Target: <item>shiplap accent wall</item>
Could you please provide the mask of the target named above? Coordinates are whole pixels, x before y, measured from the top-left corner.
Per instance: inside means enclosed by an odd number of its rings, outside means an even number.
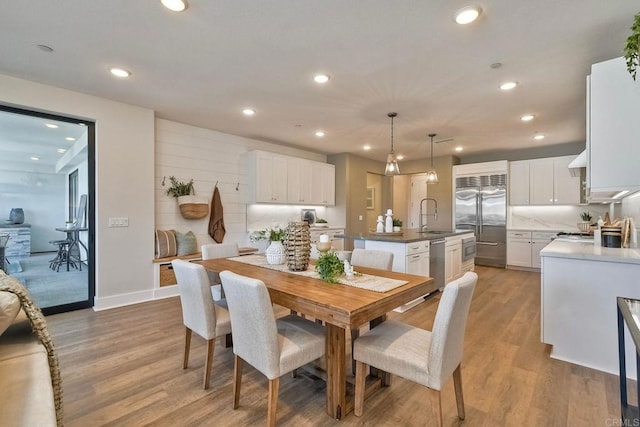
[[[210,203],[217,181],[223,207],[226,232],[224,242],[237,243],[241,246],[249,245],[247,229],[247,205],[249,186],[247,152],[254,150],[261,150],[318,161],[325,162],[327,156],[293,148],[241,137],[161,119],[156,119],[155,176],[155,229],[174,229],[182,232],[193,231],[198,240],[198,245],[214,242],[207,234],[209,217],[197,220],[187,220],[182,217],[175,199],[166,195],[166,190],[169,186],[169,176],[173,175],[182,182],[193,178],[196,195],[205,196]],[[165,187],[161,185],[165,177]]]

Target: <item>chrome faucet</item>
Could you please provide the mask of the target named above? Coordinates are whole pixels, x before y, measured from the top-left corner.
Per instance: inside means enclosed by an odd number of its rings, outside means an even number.
[[[419,227],[419,231],[425,231],[427,228],[427,220],[428,216],[433,216],[435,221],[437,221],[438,213],[438,205],[436,200],[432,198],[425,198],[420,201]],[[432,201],[434,204],[434,209],[433,213],[428,213],[428,201]],[[424,211],[423,208],[423,202],[424,204]]]

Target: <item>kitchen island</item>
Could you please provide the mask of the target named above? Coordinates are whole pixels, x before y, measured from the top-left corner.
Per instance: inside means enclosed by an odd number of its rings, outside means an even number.
[[[356,248],[387,251],[394,253],[392,271],[433,277],[437,288],[443,288],[446,283],[461,276],[464,270],[473,270],[473,258],[464,265],[471,266],[463,270],[462,253],[462,238],[474,236],[469,230],[429,230],[425,232],[421,232],[416,229],[409,229],[400,234],[394,233],[340,234],[335,236],[354,240]],[[396,311],[403,312],[423,301],[423,298],[419,298],[397,309]]]
[[[540,252],[542,259],[541,290],[541,342],[553,345],[550,357],[618,375],[618,355],[616,297],[620,296],[629,298],[640,299],[640,249],[609,248],[594,246],[592,242],[569,242],[553,241]],[[628,337],[626,350],[627,360],[635,360],[632,340]],[[627,364],[627,374],[628,378],[636,378],[636,367],[632,364]]]

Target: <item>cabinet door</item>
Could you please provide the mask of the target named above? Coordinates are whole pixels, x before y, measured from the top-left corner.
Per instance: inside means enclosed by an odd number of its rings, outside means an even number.
[[[541,242],[532,242],[531,247],[531,267],[536,268],[541,268],[541,262],[540,251],[549,244],[549,241],[545,241]]]
[[[593,64],[590,81],[590,106],[589,167],[587,171],[590,176],[591,191],[615,191],[640,187],[640,175],[638,171],[638,160],[640,156],[640,121],[637,116],[640,109],[640,79],[634,81],[627,71],[624,57]]]
[[[549,205],[554,204],[554,181],[553,177],[554,171],[554,161],[551,157],[546,159],[538,159],[530,161],[530,205]]]
[[[289,203],[300,204],[308,204],[313,203],[313,175],[311,166],[313,162],[304,159],[294,158],[287,158],[287,199]]]
[[[531,267],[531,243],[529,239],[507,239],[507,265],[525,267]]]
[[[335,166],[331,164],[317,162],[313,162],[312,170],[312,190],[313,194],[312,199],[314,204],[318,204],[322,205],[331,206],[335,206]]]
[[[462,272],[461,251],[461,244],[455,244],[445,248],[445,284],[450,282],[460,277]]]
[[[287,199],[287,165],[286,158],[282,156],[266,152],[257,152],[255,160],[255,176],[253,185],[255,185],[255,202],[278,203],[286,203]]]
[[[410,274],[418,275],[423,276],[428,276],[429,272],[429,257],[428,253],[423,252],[421,253],[414,254],[406,256],[406,272]]]
[[[516,161],[510,163],[509,170],[509,205],[529,205],[529,161]]]
[[[580,204],[580,192],[581,188],[580,177],[572,177],[568,167],[569,164],[576,156],[566,156],[554,158],[554,204]]]

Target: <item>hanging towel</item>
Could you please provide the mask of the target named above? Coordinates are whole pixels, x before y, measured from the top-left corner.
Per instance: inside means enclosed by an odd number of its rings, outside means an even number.
[[[223,215],[223,208],[218,188],[217,189],[217,185],[214,190],[213,197],[211,203],[210,218],[208,228],[208,234],[212,237],[214,241],[218,243],[222,243],[224,236],[226,232],[224,224]]]

